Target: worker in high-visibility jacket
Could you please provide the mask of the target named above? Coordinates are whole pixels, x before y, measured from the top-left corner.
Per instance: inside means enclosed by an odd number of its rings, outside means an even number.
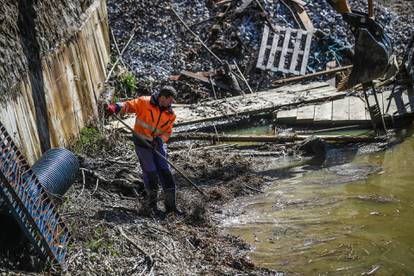
[[[176,203],[176,186],[175,181],[168,163],[154,152],[155,149],[167,158],[167,150],[166,143],[171,135],[173,126],[176,116],[172,109],[171,105],[175,102],[176,94],[176,90],[170,86],[164,86],[159,92],[155,93],[151,96],[142,96],[132,100],[108,105],[106,109],[108,113],[116,113],[120,112],[127,113],[135,113],[136,116],[134,129],[136,134],[153,146],[150,148],[133,135],[133,141],[135,145],[135,150],[139,160],[143,173],[143,179],[147,194],[146,206],[150,212],[158,216],[163,214],[157,207],[158,195],[158,181],[160,180],[165,196],[164,204],[166,213],[175,213],[181,215],[182,211],[177,208]]]

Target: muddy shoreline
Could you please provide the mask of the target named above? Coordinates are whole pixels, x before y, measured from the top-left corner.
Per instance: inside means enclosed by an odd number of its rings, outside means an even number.
[[[178,205],[186,211],[186,215],[181,217],[170,215],[166,218],[149,216],[141,207],[145,199],[145,194],[132,144],[127,135],[117,132],[111,132],[86,143],[78,144],[73,150],[79,152],[82,170],[74,184],[65,197],[65,201],[60,211],[68,224],[74,239],[68,257],[68,272],[72,275],[81,275],[88,273],[157,275],[196,274],[230,275],[235,274],[264,275],[275,275],[277,271],[272,271],[255,266],[248,256],[251,246],[239,238],[228,234],[220,225],[223,218],[236,214],[238,210],[222,209],[229,203],[240,198],[260,193],[274,180],[290,178],[289,173],[282,167],[300,162],[308,164],[315,169],[324,165],[318,161],[311,163],[312,157],[300,157],[296,144],[286,145],[267,144],[246,146],[173,143],[170,146],[170,159],[182,169],[209,196],[206,200],[193,188],[188,186],[184,180],[178,177]],[[33,254],[26,263],[21,259],[14,260],[14,268],[2,264],[0,271],[18,270],[33,271],[38,263]],[[362,153],[381,149],[381,145],[349,145],[349,151]],[[280,163],[280,170],[274,168],[276,163]],[[158,205],[163,208],[161,196]]]
[[[69,270],[71,274],[93,273],[97,271],[114,274],[194,274],[206,274],[221,275],[226,274],[273,275],[277,272],[254,266],[248,255],[252,247],[239,238],[229,234],[220,227],[223,216],[231,216],[238,211],[223,209],[228,203],[240,198],[260,193],[275,180],[290,178],[289,173],[282,167],[301,162],[309,165],[311,169],[318,169],[329,164],[299,155],[296,145],[275,145],[269,144],[246,146],[239,150],[237,146],[215,145],[190,145],[175,143],[170,144],[170,158],[176,164],[209,196],[206,200],[193,188],[188,186],[182,178],[177,177],[178,187],[178,204],[187,214],[181,218],[171,214],[165,219],[158,217],[149,217],[141,207],[145,196],[132,146],[127,137],[115,133],[109,139],[105,137],[100,144],[106,147],[98,150],[96,155],[83,156],[82,166],[97,173],[109,182],[96,184],[96,178],[89,173],[85,173],[85,184],[80,176],[69,194],[62,214],[66,216],[74,237],[74,242],[69,259]],[[350,152],[354,155],[383,149],[383,145],[360,145],[341,146],[336,154],[343,157],[329,162],[338,164],[346,162],[348,156],[344,152]],[[267,169],[278,162],[283,164],[279,170]],[[113,182],[109,183],[113,179],[128,179],[128,183]],[[157,205],[163,208],[162,195]],[[272,152],[273,156],[265,157],[260,155]],[[97,156],[104,152],[105,156]]]
[[[97,274],[154,275],[158,274],[177,275],[205,274],[212,275],[232,275],[236,274],[263,275],[274,275],[278,272],[256,267],[248,257],[252,246],[239,238],[231,235],[220,227],[220,218],[234,214],[238,210],[223,210],[228,202],[262,192],[273,180],[290,178],[284,169],[270,171],[265,174],[267,162],[278,162],[279,158],[288,156],[297,161],[312,159],[312,157],[302,157],[297,150],[297,144],[246,146],[175,143],[170,144],[170,158],[196,183],[208,194],[208,200],[203,199],[197,191],[185,184],[184,180],[178,177],[178,205],[187,212],[183,218],[171,215],[164,219],[148,216],[142,208],[145,195],[133,146],[126,134],[115,131],[107,131],[101,135],[97,135],[87,141],[80,141],[71,149],[78,154],[83,169],[66,195],[61,211],[73,235],[73,241],[68,258],[68,273],[72,275]],[[29,244],[22,248],[17,249],[24,255],[13,253],[2,256],[0,263],[0,273],[13,274],[49,274],[50,267],[40,266],[37,256]],[[181,102],[192,103],[209,96],[208,89],[193,80],[177,85],[183,90]],[[372,145],[355,144],[348,147],[356,147],[357,154],[385,149],[387,145],[372,144]],[[160,84],[158,81],[147,79],[151,72],[139,78],[146,79],[139,84],[140,91],[148,91]],[[401,13],[404,20],[412,23],[412,16],[399,5],[405,1],[398,1],[395,11]],[[315,170],[323,165],[323,160],[313,160],[310,164]],[[192,47],[181,41],[176,44],[186,44],[186,49]],[[180,60],[178,68],[186,62]],[[162,197],[158,204],[162,208]],[[347,162],[345,158],[337,162]],[[131,28],[134,23],[129,22]]]

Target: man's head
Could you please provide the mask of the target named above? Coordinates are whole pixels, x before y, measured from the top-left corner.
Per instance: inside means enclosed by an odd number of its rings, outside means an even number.
[[[176,99],[177,94],[176,90],[171,86],[165,86],[163,87],[162,87],[159,93],[158,100],[159,105],[164,108],[167,108],[171,106],[171,104],[175,102],[175,97]]]

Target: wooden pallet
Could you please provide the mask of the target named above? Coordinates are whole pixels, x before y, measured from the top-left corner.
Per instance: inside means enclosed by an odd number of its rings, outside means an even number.
[[[275,28],[277,32],[273,33],[269,33],[269,27],[265,24],[263,33],[262,40],[256,67],[263,70],[268,70],[276,72],[291,73],[297,75],[305,75],[308,61],[312,37],[313,33],[298,29],[294,29],[277,26]]]

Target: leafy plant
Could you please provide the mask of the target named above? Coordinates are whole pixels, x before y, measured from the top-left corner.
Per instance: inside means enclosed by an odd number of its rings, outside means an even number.
[[[120,80],[120,81],[125,88],[131,93],[135,92],[137,88],[137,81],[134,75],[130,72],[125,72],[127,73],[122,74]]]
[[[94,231],[94,232],[91,238],[85,243],[85,247],[90,249],[95,252],[100,253],[98,252],[105,251],[109,253],[109,254],[113,256],[117,256],[119,255],[117,251],[115,250],[114,245],[114,241],[109,237],[105,234],[106,230],[104,227],[97,227]]]
[[[79,138],[73,147],[75,152],[94,151],[98,150],[98,145],[99,145],[98,141],[102,139],[102,136],[98,129],[94,127],[86,127],[81,129]]]

